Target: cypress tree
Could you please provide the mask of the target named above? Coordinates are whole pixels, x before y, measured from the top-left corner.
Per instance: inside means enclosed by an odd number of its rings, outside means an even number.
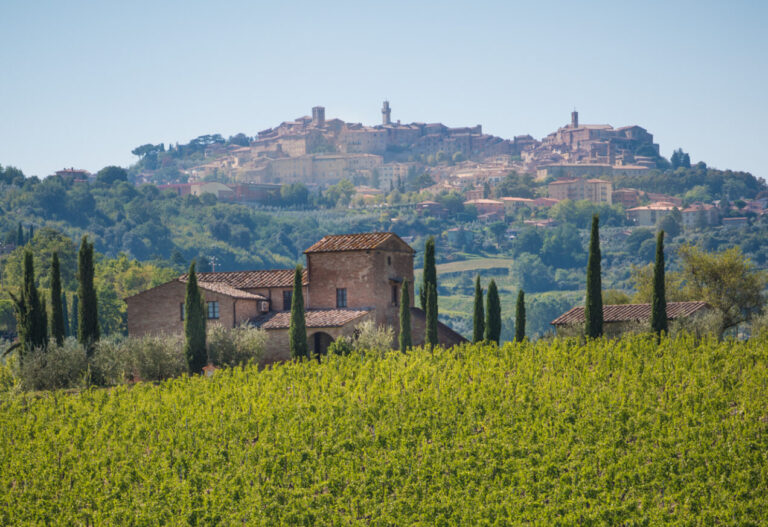
[[[58,346],[62,346],[65,336],[65,332],[64,317],[62,303],[62,293],[60,267],[58,252],[54,252],[52,256],[51,271],[51,335]]]
[[[480,281],[480,277],[476,276],[474,299],[473,331],[473,336],[472,343],[481,342],[484,338],[485,328],[485,317],[483,303],[483,292]]]
[[[594,338],[600,337],[603,333],[603,315],[601,277],[601,255],[599,243],[599,219],[598,215],[593,215],[586,279],[587,283],[586,294],[585,317],[585,333],[587,337]]]
[[[94,343],[100,339],[100,333],[98,315],[97,297],[94,282],[93,244],[88,243],[86,235],[82,240],[78,256],[78,296],[79,300],[78,313],[78,340],[85,348],[89,357],[92,353]]]
[[[657,235],[656,255],[653,279],[653,288],[651,306],[651,327],[652,331],[659,335],[663,332],[668,331],[668,322],[666,312],[665,277],[665,264],[663,248],[664,232],[662,229]]]
[[[76,292],[72,299],[72,312],[70,330],[70,335],[74,337],[78,337],[79,319],[79,298]]]
[[[499,343],[501,328],[501,309],[499,296],[495,280],[492,279],[489,284],[486,299],[487,303],[486,310],[485,340]]]
[[[518,294],[516,307],[515,330],[515,342],[522,342],[525,338],[526,315],[525,308],[524,291],[521,289]]]
[[[407,280],[404,280],[402,285],[399,315],[399,324],[400,328],[399,339],[399,345],[400,351],[404,352],[412,346],[411,324],[410,315],[410,301],[409,284]]]
[[[48,340],[47,327],[47,318],[44,311],[45,305],[41,300],[35,284],[33,255],[29,250],[24,252],[23,277],[23,284],[18,298],[11,294],[15,307],[17,322],[17,331],[21,348],[20,355],[37,348],[45,348]]]
[[[17,247],[21,247],[25,245],[24,234],[22,224],[23,223],[19,222],[16,243]]]
[[[435,286],[435,295],[436,291],[437,283],[435,261],[435,240],[433,236],[430,236],[425,244],[424,266],[422,280],[422,285],[420,291],[420,303],[423,310],[426,311],[427,297],[430,283]]]
[[[435,347],[438,343],[438,325],[437,327],[438,317],[437,295],[435,285],[430,283],[428,286],[425,313],[426,317],[425,340],[425,345],[430,348]]]
[[[190,266],[186,287],[184,309],[185,355],[190,373],[201,373],[207,362],[206,341],[206,313],[204,300],[200,292],[197,281],[195,269],[195,262],[193,261]]]
[[[67,299],[66,293],[62,293],[61,299],[62,309],[62,316],[65,334],[65,338],[71,335],[70,328],[71,330],[70,323],[68,312],[68,308]]]
[[[291,304],[291,313],[289,331],[289,346],[291,355],[294,359],[309,358],[309,353],[307,339],[305,314],[302,285],[302,266],[299,265],[295,268],[293,290]]]

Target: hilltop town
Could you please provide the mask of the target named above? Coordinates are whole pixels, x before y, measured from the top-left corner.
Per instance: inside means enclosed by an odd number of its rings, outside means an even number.
[[[660,164],[659,148],[648,131],[636,125],[614,129],[611,125],[580,124],[577,111],[572,112],[571,122],[539,141],[526,134],[507,139],[483,133],[481,125],[451,128],[439,123],[403,123],[391,120],[392,108],[387,100],[383,102],[381,124],[371,126],[358,123],[349,123],[337,118],[327,119],[324,106],[313,107],[311,116],[303,116],[259,132],[254,138],[239,134],[226,141],[219,135],[201,136],[188,145],[170,145],[165,159],[198,151],[191,145],[203,148],[202,161],[184,168],[175,177],[190,183],[203,180],[264,185],[302,182],[310,187],[326,187],[337,183],[344,178],[382,190],[393,187],[411,173],[423,171],[444,186],[458,186],[500,178],[511,170],[523,173],[536,173],[538,177],[557,176],[630,174],[641,175]],[[164,145],[144,145],[133,152],[142,158],[136,177],[138,181],[157,182],[169,176],[156,162],[158,153],[165,153]]]

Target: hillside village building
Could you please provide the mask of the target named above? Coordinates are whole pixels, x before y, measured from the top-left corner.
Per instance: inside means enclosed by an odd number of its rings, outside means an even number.
[[[612,182],[599,179],[583,179],[575,178],[573,179],[564,179],[554,181],[548,184],[549,197],[554,199],[561,200],[567,199],[574,200],[587,200],[594,203],[612,203]]]
[[[309,348],[312,353],[324,354],[329,344],[339,336],[353,336],[356,326],[366,320],[372,320],[378,325],[392,326],[399,333],[399,309],[402,282],[408,280],[411,300],[411,323],[414,346],[424,343],[425,317],[423,310],[414,307],[413,264],[414,250],[393,232],[325,236],[305,251],[307,263],[302,282],[306,313],[306,322]],[[201,273],[197,275],[199,286],[205,298],[209,322],[229,327],[250,323],[267,331],[269,337],[267,353],[274,360],[289,359],[288,336],[294,270],[277,270]],[[127,307],[128,331],[131,336],[183,332],[186,274],[176,279],[126,299]],[[438,336],[441,344],[448,346],[465,341],[463,337],[444,324],[439,323]]]

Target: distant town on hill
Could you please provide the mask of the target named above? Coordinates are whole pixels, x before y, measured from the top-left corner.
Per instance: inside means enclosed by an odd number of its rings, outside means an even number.
[[[241,133],[226,139],[217,134],[201,136],[184,145],[145,144],[132,151],[140,159],[131,173],[138,182],[165,183],[184,183],[213,180],[232,183],[269,184],[288,184],[300,182],[311,188],[333,185],[346,178],[355,183],[386,191],[415,172],[424,172],[447,187],[484,179],[499,179],[511,170],[523,173],[535,173],[540,177],[590,174],[596,176],[617,174],[642,175],[655,168],[668,168],[669,162],[659,155],[659,148],[648,131],[637,125],[615,128],[606,124],[582,124],[576,111],[572,112],[570,122],[539,141],[527,134],[506,139],[483,133],[481,125],[451,128],[439,123],[403,123],[391,119],[392,108],[386,100],[381,109],[382,123],[374,126],[346,122],[338,118],[326,119],[324,106],[313,107],[311,116],[304,116],[259,132],[254,138]]]

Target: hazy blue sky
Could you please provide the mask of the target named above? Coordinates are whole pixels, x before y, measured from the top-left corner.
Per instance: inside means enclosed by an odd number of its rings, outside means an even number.
[[[0,0],[0,163],[42,176],[70,165],[95,171],[108,164],[128,165],[135,160],[129,151],[146,142],[185,142],[204,133],[254,133],[309,112],[313,105],[325,105],[327,116],[373,124],[379,123],[381,101],[391,100],[393,120],[446,123],[453,126],[482,124],[486,132],[506,137],[528,133],[540,138],[567,122],[575,106],[583,123],[638,124],[652,132],[666,157],[678,146],[714,167],[747,170],[766,178],[768,43],[768,2],[623,2],[619,1],[473,2],[189,1],[66,1]]]

